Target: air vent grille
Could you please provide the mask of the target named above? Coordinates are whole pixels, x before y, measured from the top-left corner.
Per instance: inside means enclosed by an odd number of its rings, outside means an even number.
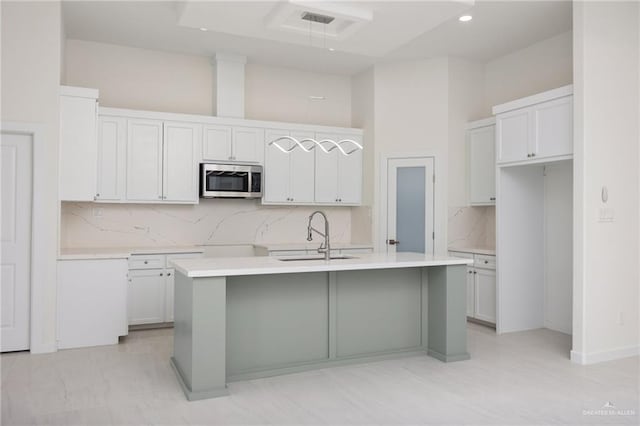
[[[331,16],[325,15],[309,12],[303,12],[301,19],[313,22],[321,23],[326,25],[327,24],[331,23],[335,18]]]

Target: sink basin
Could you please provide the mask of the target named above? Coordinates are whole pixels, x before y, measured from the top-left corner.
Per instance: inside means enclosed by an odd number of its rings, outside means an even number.
[[[288,257],[278,258],[277,260],[286,262],[291,261],[325,261],[324,256],[313,255],[315,256],[293,257]],[[353,259],[358,257],[352,256],[340,255],[330,256],[330,260],[340,260]]]

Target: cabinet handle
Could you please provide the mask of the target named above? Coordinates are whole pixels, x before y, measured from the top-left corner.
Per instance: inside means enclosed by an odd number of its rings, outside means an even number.
[[[147,262],[145,259],[144,264],[148,264],[148,260]]]
[[[167,276],[171,276],[171,273],[167,273]]]
[[[497,199],[494,197],[490,197],[490,201],[494,201]]]
[[[532,157],[536,157],[534,156],[537,154],[533,153],[531,155]]]
[[[160,273],[160,276],[163,276],[163,273]]]
[[[477,274],[477,271],[473,271],[473,274]]]
[[[159,194],[158,199],[162,199],[162,195],[160,195]]]
[[[488,264],[489,262],[486,260],[484,260],[484,264]]]
[[[468,274],[472,274],[474,272],[472,271],[468,271]]]
[[[531,156],[530,152],[529,154],[528,152],[527,157],[530,158]]]

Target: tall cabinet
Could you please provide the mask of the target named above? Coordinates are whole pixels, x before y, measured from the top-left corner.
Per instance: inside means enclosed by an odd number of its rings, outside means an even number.
[[[572,118],[572,85],[560,88],[493,107],[496,116],[497,180],[496,214],[497,220],[497,256],[500,262],[497,272],[497,332],[501,333],[545,327],[571,334],[572,248],[572,155],[573,151]]]
[[[468,200],[470,205],[477,206],[495,205],[496,196],[495,193],[495,170],[496,166],[495,153],[495,117],[472,122],[467,124],[467,149],[468,175]]]

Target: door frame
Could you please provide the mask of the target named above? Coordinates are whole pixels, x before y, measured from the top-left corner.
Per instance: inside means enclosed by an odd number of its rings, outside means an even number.
[[[436,226],[439,222],[440,215],[436,207],[438,200],[439,193],[437,185],[440,179],[438,174],[437,159],[436,155],[422,154],[410,155],[394,154],[381,155],[380,161],[379,186],[380,201],[377,209],[379,213],[378,229],[375,250],[381,252],[386,252],[386,242],[388,218],[387,216],[388,190],[387,185],[389,161],[406,159],[411,160],[431,159],[433,162],[434,174],[437,180],[434,182],[433,201],[433,221],[432,228],[435,234],[435,238],[433,244],[434,255],[438,253],[438,242],[442,237],[446,238],[446,232],[435,232]]]
[[[57,251],[57,230],[59,222],[59,200],[56,215],[56,237],[52,239],[47,231],[50,227],[48,223],[50,215],[47,215],[47,201],[51,198],[47,188],[34,184],[38,182],[51,182],[51,177],[47,175],[47,164],[52,162],[47,157],[44,137],[45,133],[45,126],[39,123],[2,121],[0,125],[0,134],[6,133],[30,136],[32,145],[32,193],[31,216],[31,243],[30,288],[30,319],[29,328],[30,352],[35,353],[53,352],[57,350],[55,340],[48,336],[46,330],[51,328],[48,324],[56,319],[45,316],[47,305],[53,305],[54,301],[50,303],[44,299],[52,292],[48,288],[53,282],[55,296],[57,285],[56,281],[55,258]],[[58,185],[56,182],[55,187],[57,192]],[[50,247],[56,247],[55,251]],[[52,271],[51,262],[54,266]]]

